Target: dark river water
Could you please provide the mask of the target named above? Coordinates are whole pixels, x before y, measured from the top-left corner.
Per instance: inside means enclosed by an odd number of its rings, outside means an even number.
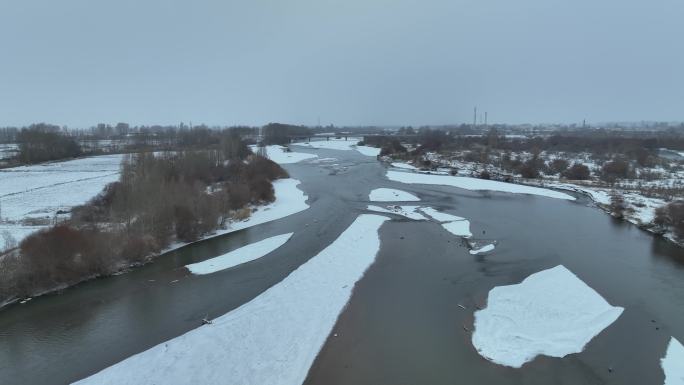
[[[684,251],[629,224],[615,220],[590,205],[585,197],[573,202],[535,196],[466,191],[450,187],[410,185],[387,181],[383,165],[354,151],[303,150],[339,160],[336,165],[305,162],[285,166],[308,196],[309,209],[283,219],[189,245],[157,258],[155,262],[122,275],[88,282],[63,291],[0,310],[0,384],[66,384],[87,376],[139,352],[198,327],[205,316],[217,317],[247,302],[282,279],[337,238],[367,206],[369,190],[380,187],[398,188],[418,195],[424,204],[469,219],[475,239],[498,241],[493,254],[472,257],[460,239],[443,230],[437,223],[394,218],[381,227],[381,248],[376,261],[358,283],[352,297],[332,331],[338,336],[329,338],[310,371],[306,384],[662,384],[664,377],[659,364],[671,335],[684,342]],[[626,308],[617,321],[593,339],[582,352],[561,359],[542,356],[516,370],[486,361],[476,353],[464,328],[472,329],[474,305],[485,305],[488,291],[496,286],[517,283],[530,274],[562,263],[613,305]],[[256,241],[288,232],[295,232],[291,240],[268,256],[235,268],[204,276],[191,276],[182,266],[207,259]]]

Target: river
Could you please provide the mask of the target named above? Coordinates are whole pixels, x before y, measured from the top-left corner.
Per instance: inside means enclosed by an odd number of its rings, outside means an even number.
[[[462,242],[435,223],[394,218],[380,228],[381,246],[377,259],[356,286],[351,299],[309,372],[306,384],[444,384],[463,383],[496,384],[663,384],[660,362],[671,335],[684,342],[684,250],[596,209],[583,197],[570,201],[527,195],[467,191],[451,187],[411,185],[386,180],[384,165],[354,151],[301,149],[321,156],[337,158],[336,164],[305,162],[285,165],[292,177],[301,180],[311,208],[279,220],[192,244],[162,256],[150,264],[121,275],[91,281],[63,291],[0,310],[0,384],[64,384],[84,378],[130,356],[198,327],[203,317],[218,317],[245,303],[277,283],[336,239],[367,208],[369,191],[379,187],[397,188],[420,196],[422,204],[470,219],[474,238],[497,240],[496,251],[487,256],[471,256]],[[472,328],[474,306],[485,304],[488,291],[496,286],[517,283],[532,273],[561,264],[567,267],[612,304],[626,309],[620,318],[591,341],[582,353],[559,358],[540,357],[516,370],[486,361],[476,353],[463,326]],[[182,266],[210,258],[253,242],[287,232],[295,232],[291,240],[271,254],[237,268],[202,276],[192,276]]]

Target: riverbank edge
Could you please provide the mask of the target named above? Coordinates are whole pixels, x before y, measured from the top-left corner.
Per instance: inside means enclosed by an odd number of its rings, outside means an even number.
[[[87,282],[99,279],[103,279],[127,273],[133,270],[154,262],[158,258],[188,246],[214,238],[240,231],[246,229],[237,229],[233,230],[229,227],[217,228],[213,232],[201,237],[195,241],[187,242],[175,242],[166,248],[156,253],[146,256],[143,261],[128,264],[117,267],[114,272],[106,274],[95,274],[72,283],[59,285],[24,298],[19,297],[10,299],[0,303],[0,312],[4,311],[12,305],[49,295],[59,295],[61,291],[72,288]],[[3,256],[10,257],[10,254],[20,252],[18,247],[7,251]],[[265,204],[251,207],[252,212],[273,202]],[[233,221],[231,223],[241,222],[239,221]]]

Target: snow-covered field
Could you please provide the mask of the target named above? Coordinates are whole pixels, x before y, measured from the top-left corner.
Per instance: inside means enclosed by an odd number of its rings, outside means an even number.
[[[559,266],[533,274],[528,277],[519,284],[496,287],[490,291],[486,308],[475,313],[474,330],[472,341],[478,353],[487,359],[498,364],[517,368],[541,355],[556,357],[563,357],[569,354],[581,352],[586,344],[619,317],[624,309],[612,306],[602,297],[571,272],[563,266]]]
[[[414,201],[420,201],[420,199],[416,196],[407,192],[395,189],[383,188],[379,188],[371,191],[369,197],[369,201],[386,202],[391,202]]]
[[[387,177],[391,180],[404,183],[415,184],[440,185],[451,186],[468,190],[484,190],[506,192],[511,193],[536,195],[559,199],[572,200],[576,199],[568,194],[547,189],[503,182],[466,177],[443,175],[434,175],[409,172],[387,171]]]
[[[270,253],[284,244],[290,239],[293,233],[288,233],[272,237],[253,243],[216,257],[198,263],[190,264],[185,267],[194,274],[201,275],[208,274],[227,269],[258,259]]]
[[[279,164],[287,164],[296,163],[308,159],[317,158],[319,155],[297,152],[287,152],[285,147],[277,145],[270,145],[266,147],[267,157],[273,161]],[[250,147],[255,154],[258,150],[258,147],[254,145]]]
[[[302,384],[310,367],[351,295],[354,286],[374,260],[380,246],[378,230],[388,218],[376,215],[361,215],[333,243],[301,266],[282,281],[241,307],[213,320],[213,324],[205,325],[129,358],[79,382],[79,384],[268,384]]]
[[[19,147],[17,144],[11,143],[9,144],[0,144],[0,160],[7,159],[12,157],[16,155],[19,151]]]
[[[68,212],[73,206],[84,204],[101,192],[107,184],[118,180],[120,165],[123,155],[106,155],[61,162],[56,162],[37,165],[0,169],[0,232],[7,230],[18,242],[32,232],[46,226],[54,218],[58,211]],[[4,249],[4,242],[0,236],[0,250]],[[41,223],[35,227],[34,223]]]
[[[376,157],[380,152],[380,148],[365,146],[358,146],[357,143],[363,139],[361,138],[351,138],[350,136],[349,140],[339,139],[321,140],[306,142],[302,142],[292,143],[292,145],[300,146],[319,149],[344,150],[344,151],[355,150],[366,156]]]
[[[684,385],[684,346],[676,339],[672,337],[668,345],[665,357],[661,359],[661,366],[665,375],[665,380],[664,385]]]

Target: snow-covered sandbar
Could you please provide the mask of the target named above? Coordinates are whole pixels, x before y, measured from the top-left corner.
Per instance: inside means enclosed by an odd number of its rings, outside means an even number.
[[[561,265],[533,274],[528,277],[519,284],[496,287],[489,292],[487,308],[475,312],[474,330],[472,342],[478,353],[487,359],[498,364],[517,368],[539,355],[555,357],[563,357],[569,354],[581,352],[589,341],[610,325],[622,314],[623,308],[611,306],[607,301],[566,268]]]
[[[270,145],[265,147],[267,157],[271,160],[279,164],[290,164],[299,162],[308,159],[317,158],[318,155],[299,152],[288,152],[285,147],[277,145]],[[258,147],[255,145],[249,146],[255,154],[258,150]]]
[[[665,380],[664,385],[684,385],[684,346],[676,339],[672,337],[669,342],[665,357],[661,359],[661,366],[665,375]]]
[[[204,384],[253,384],[286,385],[301,384],[305,379],[310,367],[332,329],[339,315],[351,296],[354,285],[373,262],[380,247],[379,228],[388,218],[377,215],[360,215],[335,241],[280,282],[246,304],[214,320],[212,324],[203,326],[131,357],[78,382],[78,384]]]
[[[268,238],[242,247],[225,254],[200,262],[192,264],[186,266],[187,269],[194,274],[201,275],[208,274],[234,267],[241,264],[260,258],[272,252],[287,242],[294,233],[289,233]]]
[[[320,140],[305,142],[291,143],[294,145],[319,149],[343,150],[344,151],[355,150],[366,156],[376,157],[382,149],[368,146],[358,145],[356,144],[363,138],[349,138],[349,140],[336,139],[324,140]]]
[[[388,171],[387,176],[390,180],[410,184],[421,184],[450,186],[474,191],[483,190],[535,195],[567,200],[575,200],[575,198],[565,193],[547,189],[503,182],[466,177],[443,175],[437,175],[395,171]]]
[[[407,201],[420,201],[420,198],[410,193],[401,190],[386,188],[379,188],[371,191],[369,197],[370,201],[384,202]]]

